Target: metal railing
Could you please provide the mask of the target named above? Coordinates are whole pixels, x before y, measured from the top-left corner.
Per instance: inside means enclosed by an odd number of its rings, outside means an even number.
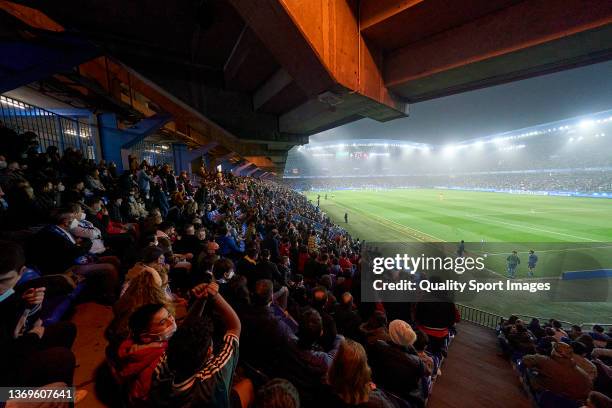
[[[479,309],[465,305],[457,304],[457,307],[460,313],[461,319],[487,328],[495,329],[499,324],[504,317],[496,314],[492,313]]]
[[[96,128],[90,125],[88,120],[80,120],[62,116],[52,112],[4,95],[0,95],[0,121],[7,127],[19,133],[30,131],[36,134],[41,153],[45,151],[50,146],[55,146],[62,152],[69,147],[83,152],[84,156],[90,159],[95,159],[95,136]]]
[[[461,319],[481,326],[494,329],[498,326],[502,319],[508,319],[510,315],[506,316],[503,316],[466,305],[456,304],[461,316]],[[545,318],[521,314],[512,314],[520,318],[527,323],[532,319],[535,318],[539,320],[542,325],[549,320]],[[584,329],[585,328],[590,329],[595,325],[599,325],[605,328],[609,328],[612,327],[612,323],[581,323],[577,325]],[[574,323],[559,320],[563,327],[569,329]]]

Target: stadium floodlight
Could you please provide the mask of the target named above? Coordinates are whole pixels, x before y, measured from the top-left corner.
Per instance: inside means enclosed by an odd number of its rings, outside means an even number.
[[[482,148],[484,146],[484,142],[481,140],[474,142],[474,146],[477,148]]]
[[[449,157],[454,155],[457,149],[457,147],[453,145],[449,145],[445,147],[444,146],[443,152],[444,156],[445,156]]]
[[[583,129],[587,129],[593,126],[595,122],[593,120],[589,119],[587,120],[583,120],[579,123],[579,127]]]

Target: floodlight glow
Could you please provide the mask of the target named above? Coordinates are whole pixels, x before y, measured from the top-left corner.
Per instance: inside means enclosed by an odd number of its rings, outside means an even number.
[[[577,140],[580,141],[584,139],[583,136],[580,136],[580,138],[579,136]]]
[[[457,149],[457,147],[453,145],[448,145],[450,146],[446,146],[443,150],[443,154],[446,156],[450,156],[454,155]]]
[[[585,129],[589,128],[593,126],[595,122],[594,121],[589,119],[590,120],[584,120],[579,123],[579,127],[583,129]]]
[[[476,142],[475,141],[474,146],[477,148],[482,148],[484,144],[485,143],[481,140]]]
[[[571,136],[569,139],[569,142],[573,142],[574,140],[573,136],[572,138]]]

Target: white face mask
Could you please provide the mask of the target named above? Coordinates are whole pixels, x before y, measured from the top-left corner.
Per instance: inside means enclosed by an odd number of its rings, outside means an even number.
[[[175,321],[173,321],[171,325],[163,332],[154,334],[150,333],[148,335],[153,338],[157,338],[156,342],[157,341],[165,341],[169,340],[176,331],[177,329],[177,325]]]
[[[70,224],[70,227],[68,228],[72,229],[76,228],[78,225],[78,221],[75,217],[74,220],[73,218]]]
[[[7,162],[5,161],[0,161],[0,169],[5,169],[7,166]]]
[[[229,272],[224,273],[224,278],[229,281],[234,275],[234,270],[232,269],[228,271]]]
[[[59,192],[63,192],[65,190],[65,186],[63,184],[59,184],[57,187],[57,189]]]
[[[85,220],[86,216],[87,215],[83,212],[81,212],[80,215],[80,220]]]

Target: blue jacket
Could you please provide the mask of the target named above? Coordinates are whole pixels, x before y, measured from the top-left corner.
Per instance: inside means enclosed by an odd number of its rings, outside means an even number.
[[[219,253],[222,257],[227,256],[238,253],[239,254],[244,252],[244,244],[242,241],[240,245],[237,244],[235,239],[231,236],[227,236],[218,237],[216,240],[219,246]]]

